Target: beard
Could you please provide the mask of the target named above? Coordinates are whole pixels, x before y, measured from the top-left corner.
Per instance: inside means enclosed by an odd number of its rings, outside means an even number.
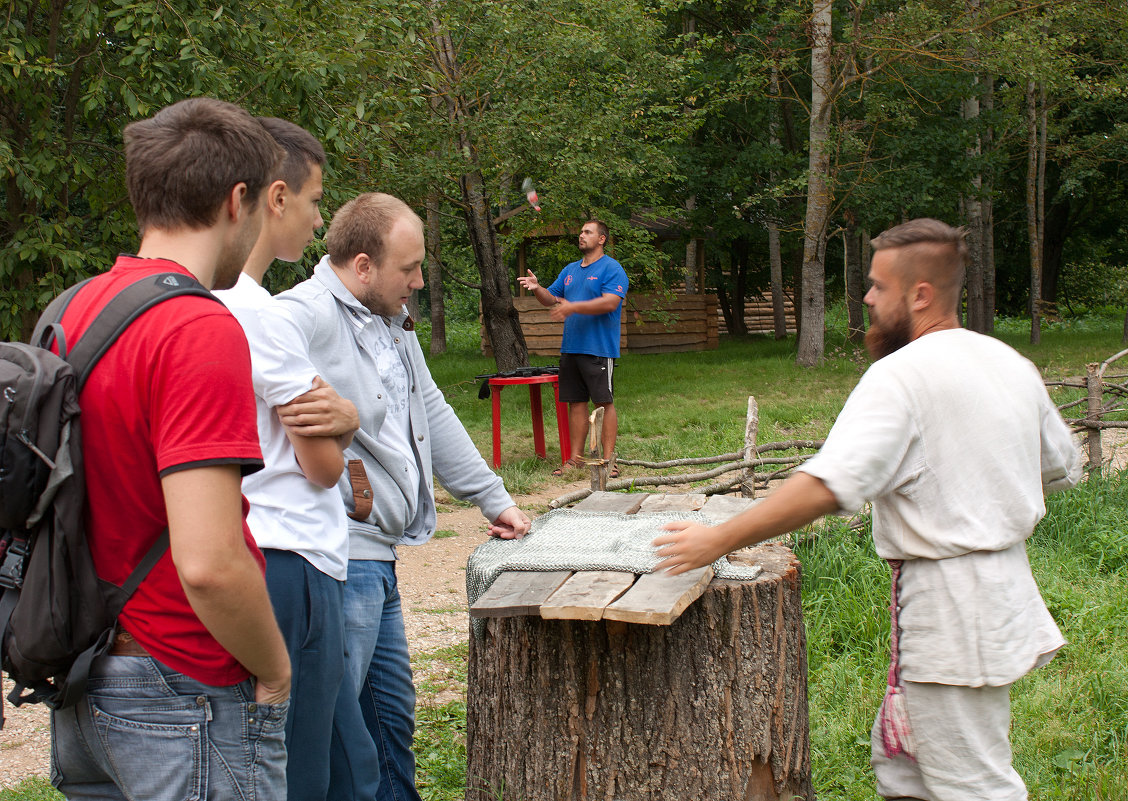
[[[363,296],[356,299],[374,315],[391,318],[400,315],[403,306],[397,301],[391,302],[385,299],[381,292],[381,283],[368,286]]]
[[[911,342],[912,338],[911,323],[907,309],[902,308],[901,313],[892,319],[876,318],[871,311],[871,324],[865,335],[865,345],[872,359],[879,360],[893,353]]]

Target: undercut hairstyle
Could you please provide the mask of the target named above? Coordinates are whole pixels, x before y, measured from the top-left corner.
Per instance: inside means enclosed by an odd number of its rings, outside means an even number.
[[[889,229],[870,240],[873,252],[889,249],[897,249],[901,251],[897,256],[896,267],[900,273],[903,287],[907,289],[911,284],[922,281],[932,284],[940,295],[954,307],[958,305],[969,255],[965,227],[956,228],[933,218],[917,218]]]
[[[129,124],[124,130],[127,187],[141,233],[152,227],[166,230],[206,228],[214,224],[229,193],[240,182],[248,188],[243,202],[253,211],[282,157],[282,150],[258,121],[239,106],[210,98],[202,97],[184,100],[163,108],[150,118]]]
[[[599,219],[592,219],[587,221],[587,223],[595,224],[600,235],[604,237],[605,242],[603,243],[606,245],[610,243],[610,234],[608,225],[603,221]]]
[[[412,218],[422,226],[422,220],[404,201],[384,193],[366,193],[357,196],[342,206],[335,214],[325,236],[325,245],[332,265],[341,267],[359,254],[366,253],[375,265],[382,265],[388,234],[399,219],[406,216]]]
[[[327,165],[327,158],[323,146],[313,135],[303,128],[289,121],[272,117],[259,117],[259,122],[286,153],[272,180],[283,180],[292,191],[299,192],[312,172],[314,164],[323,168]]]

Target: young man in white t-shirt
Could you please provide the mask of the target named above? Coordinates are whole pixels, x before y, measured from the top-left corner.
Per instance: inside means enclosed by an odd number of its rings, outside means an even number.
[[[328,791],[331,748],[354,753],[366,743],[363,719],[354,711],[350,731],[349,710],[355,710],[355,701],[344,706],[343,715],[334,717],[345,668],[343,594],[348,558],[348,538],[345,514],[335,487],[344,467],[343,453],[359,423],[355,407],[322,380],[310,362],[304,343],[263,324],[258,311],[272,299],[260,282],[275,259],[296,263],[323,223],[319,206],[322,195],[322,168],[326,161],[321,144],[303,128],[283,120],[263,117],[260,122],[287,153],[278,176],[266,190],[266,222],[234,289],[217,293],[242,324],[250,345],[260,441],[266,468],[243,481],[243,491],[250,503],[249,526],[267,560],[267,585],[293,666],[291,706],[286,726],[288,801],[325,801]],[[300,402],[305,414],[298,425],[283,425],[277,408]],[[375,787],[357,787],[358,795],[371,797]],[[376,760],[375,750],[369,747],[362,760]]]

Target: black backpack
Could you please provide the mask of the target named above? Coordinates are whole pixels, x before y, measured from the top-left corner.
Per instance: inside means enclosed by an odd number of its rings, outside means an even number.
[[[85,499],[78,396],[92,369],[121,333],[142,313],[164,301],[187,293],[218,300],[192,278],[180,273],[163,273],[145,277],[123,289],[102,309],[70,353],[60,321],[68,304],[86,281],[67,289],[42,313],[30,343],[0,343],[0,656],[0,665],[17,685],[7,697],[15,706],[43,701],[53,708],[64,708],[77,702],[84,692],[91,663],[112,645],[117,617],[132,593],[168,548],[167,528],[120,587],[97,577],[84,529],[83,510]],[[59,356],[47,348],[56,343]]]

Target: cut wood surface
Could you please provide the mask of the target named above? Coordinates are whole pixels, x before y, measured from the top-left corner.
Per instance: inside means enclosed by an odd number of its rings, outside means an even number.
[[[630,589],[635,582],[636,574],[620,571],[578,571],[540,606],[540,616],[545,619],[598,620],[603,618],[605,608]]]
[[[500,574],[485,593],[480,596],[470,610],[471,616],[480,618],[491,617],[503,617],[523,615],[538,615],[542,604],[572,575],[571,571],[554,571],[548,572],[526,571],[507,571]]]
[[[710,565],[674,576],[663,571],[641,575],[629,590],[620,598],[607,606],[603,614],[603,619],[652,625],[668,626],[675,620],[696,600],[703,594],[713,577],[713,570]]]
[[[573,508],[577,510],[588,512],[615,512],[625,514],[633,514],[639,511],[642,504],[650,496],[645,493],[626,493],[599,491],[594,491]]]
[[[683,512],[700,510],[706,501],[706,496],[698,493],[688,493],[684,494],[657,494],[648,496],[643,502],[639,511],[645,513],[668,511]]]
[[[760,501],[757,499],[738,497],[727,495],[712,495],[699,510],[718,523],[723,522],[740,514]]]

